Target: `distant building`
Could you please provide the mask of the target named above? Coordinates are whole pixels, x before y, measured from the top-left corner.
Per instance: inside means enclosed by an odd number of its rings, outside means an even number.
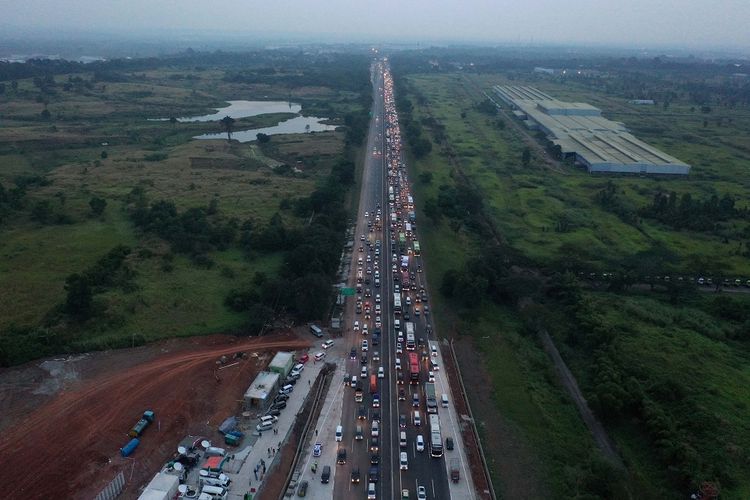
[[[651,99],[633,99],[635,100],[631,100],[627,101],[631,104],[638,105],[654,105],[655,101]]]
[[[563,158],[574,158],[577,163],[586,166],[589,172],[607,172],[687,175],[690,169],[689,165],[649,145],[630,134],[622,123],[611,121],[601,116],[601,110],[586,103],[576,103],[557,100],[533,87],[521,86],[495,86],[494,91],[513,111],[514,115],[522,120],[529,129],[542,131],[552,143],[560,147]]]
[[[280,373],[264,371],[259,373],[255,379],[248,388],[244,395],[244,404],[245,408],[249,408],[264,409],[275,396],[276,392],[279,388]]]

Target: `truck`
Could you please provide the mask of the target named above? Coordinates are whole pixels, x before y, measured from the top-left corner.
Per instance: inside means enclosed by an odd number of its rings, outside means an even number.
[[[457,458],[452,458],[450,461],[450,476],[453,483],[458,483],[460,478],[459,471],[459,462]]]
[[[144,431],[154,420],[155,416],[154,412],[150,410],[146,410],[143,414],[141,418],[133,427],[129,432],[128,436],[135,438],[141,436]]]
[[[356,386],[355,389],[355,401],[358,402],[362,402],[363,400],[363,391],[362,382],[358,381]]]
[[[438,404],[436,396],[435,383],[427,382],[425,384],[425,388],[427,411],[429,414],[438,413]]]

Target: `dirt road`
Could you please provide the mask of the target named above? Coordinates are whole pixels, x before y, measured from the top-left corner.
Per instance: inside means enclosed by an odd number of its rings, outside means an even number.
[[[124,498],[137,498],[137,491],[174,452],[178,441],[187,434],[219,438],[215,428],[226,417],[236,413],[243,394],[252,379],[276,350],[305,349],[310,343],[289,334],[241,340],[230,337],[216,345],[197,347],[173,353],[167,353],[123,370],[116,366],[68,391],[62,392],[6,429],[0,442],[0,479],[9,498],[91,498],[122,469],[127,483]],[[144,434],[141,444],[131,458],[120,458],[119,449],[130,439],[125,435],[146,408],[154,410],[158,419]],[[218,357],[245,351],[249,356],[232,367],[216,371]]]

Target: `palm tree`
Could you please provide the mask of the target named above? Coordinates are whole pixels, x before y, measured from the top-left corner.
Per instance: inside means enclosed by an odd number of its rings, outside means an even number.
[[[226,116],[220,120],[222,127],[226,130],[229,142],[231,139],[231,135],[235,121],[233,118],[227,115],[228,116]]]

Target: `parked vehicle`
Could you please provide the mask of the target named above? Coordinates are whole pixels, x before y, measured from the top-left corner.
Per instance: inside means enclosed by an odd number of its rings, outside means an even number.
[[[146,410],[143,414],[141,418],[133,427],[128,434],[130,437],[135,438],[141,436],[144,431],[154,420],[155,416],[154,412],[150,410]]]

